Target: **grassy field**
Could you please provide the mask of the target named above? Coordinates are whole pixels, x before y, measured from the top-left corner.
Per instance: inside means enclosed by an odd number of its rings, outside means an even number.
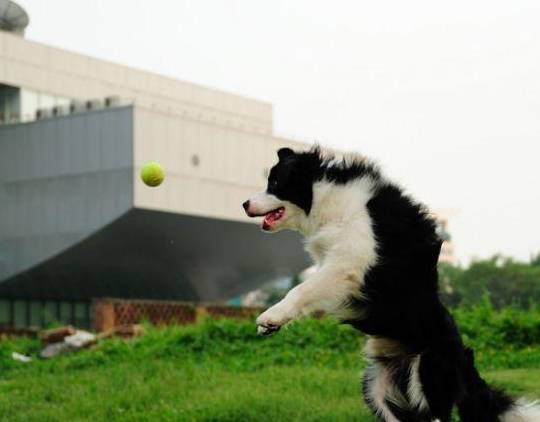
[[[38,376],[32,371],[25,371],[12,378],[4,379],[0,385],[0,419],[4,421],[73,421],[77,420],[172,421],[373,421],[360,399],[358,373],[343,369],[272,367],[251,372],[230,371],[222,367],[193,367],[174,362],[156,360],[139,367],[130,363],[72,372],[43,372]],[[512,392],[519,395],[540,392],[540,370],[515,370],[486,371],[486,378],[508,388]]]
[[[0,368],[0,421],[76,421],[80,420],[169,421],[373,421],[361,400],[359,380],[363,365],[360,350],[364,339],[347,327],[337,326],[333,321],[305,321],[271,338],[258,338],[251,323],[227,321],[211,322],[186,328],[150,329],[146,336],[132,341],[110,340],[103,342],[94,349],[48,361],[35,361],[24,364],[7,359],[13,350],[35,355],[39,345],[31,340],[0,341],[3,368]],[[506,350],[498,350],[499,361],[492,365],[491,350],[480,350],[479,363],[486,378],[516,395],[540,396],[540,352],[532,348],[529,352]],[[500,360],[511,363],[512,369],[500,367]],[[517,356],[524,356],[522,368],[518,368]],[[504,358],[505,353],[513,357],[509,360]]]

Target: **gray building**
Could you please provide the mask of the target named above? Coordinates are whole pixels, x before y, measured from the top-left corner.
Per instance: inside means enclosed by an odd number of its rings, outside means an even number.
[[[272,106],[266,103],[167,78],[28,41],[19,26],[16,32],[0,32],[0,324],[35,325],[43,324],[43,309],[58,320],[67,315],[81,323],[88,316],[91,299],[102,297],[219,301],[252,290],[270,279],[300,271],[309,265],[296,235],[286,232],[274,237],[262,233],[243,215],[241,204],[252,192],[263,189],[267,172],[280,146],[304,146],[272,134]],[[138,179],[141,166],[148,161],[159,161],[168,172],[164,184],[150,189]]]

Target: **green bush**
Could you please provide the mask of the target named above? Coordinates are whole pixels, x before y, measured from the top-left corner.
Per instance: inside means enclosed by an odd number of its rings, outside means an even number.
[[[516,349],[523,348],[540,344],[540,311],[537,307],[526,310],[510,307],[496,310],[485,296],[481,304],[470,308],[456,308],[453,312],[461,332],[466,342],[476,348],[482,349],[486,348],[501,349],[510,347]]]

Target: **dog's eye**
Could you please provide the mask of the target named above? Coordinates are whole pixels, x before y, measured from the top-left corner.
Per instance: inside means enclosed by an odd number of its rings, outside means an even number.
[[[269,182],[270,187],[276,187],[277,185],[277,180],[275,179],[271,179]]]

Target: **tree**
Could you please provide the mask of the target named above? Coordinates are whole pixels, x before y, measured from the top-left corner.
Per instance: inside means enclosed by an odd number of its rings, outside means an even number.
[[[540,254],[527,263],[520,262],[497,255],[489,259],[472,262],[468,268],[445,264],[440,267],[441,284],[443,288],[441,294],[443,300],[451,306],[462,305],[468,306],[480,303],[483,296],[487,294],[494,306],[498,308],[511,305],[523,308],[527,308],[533,304],[540,304]],[[446,293],[444,289],[445,283],[449,284],[450,288]]]

